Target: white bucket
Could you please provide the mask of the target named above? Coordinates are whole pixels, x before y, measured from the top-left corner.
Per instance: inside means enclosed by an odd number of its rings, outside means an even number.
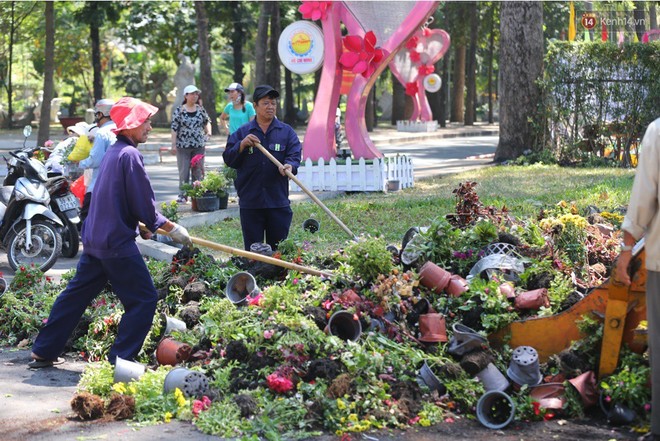
[[[146,367],[142,364],[130,361],[117,357],[116,359],[114,373],[114,382],[117,383],[121,382],[126,383],[134,380],[138,380],[146,371]]]
[[[185,331],[187,328],[186,323],[181,320],[172,317],[166,316],[166,327],[163,335],[168,335],[175,331]]]

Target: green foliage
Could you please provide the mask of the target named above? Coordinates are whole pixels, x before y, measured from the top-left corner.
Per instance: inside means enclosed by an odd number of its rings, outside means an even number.
[[[620,404],[636,411],[640,417],[646,414],[645,408],[651,400],[651,390],[648,386],[648,382],[651,374],[648,358],[644,355],[635,353],[625,349],[622,354],[618,369],[614,373],[600,382],[600,387],[602,391],[606,405]]]
[[[166,218],[172,222],[177,222],[179,219],[178,209],[178,205],[177,201],[173,200],[168,203],[166,202],[161,203],[160,207],[160,211]]]
[[[86,364],[77,387],[77,391],[79,392],[83,391],[103,397],[108,397],[112,391],[112,386],[114,382],[114,367],[107,361],[100,361],[102,362]]]
[[[347,262],[351,269],[353,275],[367,281],[373,281],[381,274],[386,275],[390,273],[393,268],[392,257],[391,253],[386,249],[387,244],[382,237],[361,236],[358,241],[353,242],[346,248]]]
[[[660,75],[660,43],[654,42],[647,44],[625,44],[620,47],[614,43],[590,43],[578,44],[561,41],[550,43],[546,57],[546,72],[541,85],[544,91],[544,108],[547,126],[541,127],[539,134],[552,154],[563,162],[575,162],[589,156],[603,156],[609,154],[614,161],[630,166],[632,162],[627,152],[639,142],[645,128],[660,112],[660,85],[656,80]]]

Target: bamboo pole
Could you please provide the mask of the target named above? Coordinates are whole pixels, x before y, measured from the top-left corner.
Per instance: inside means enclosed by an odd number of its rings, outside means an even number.
[[[235,255],[252,259],[308,274],[329,278],[333,276],[334,274],[330,272],[322,271],[278,259],[260,254],[236,248],[191,236],[191,241],[195,244],[227,253],[233,255]],[[156,233],[170,236],[169,233],[162,229],[158,229]],[[140,222],[140,229],[147,231],[146,227]]]
[[[288,169],[284,169],[287,176],[297,184],[305,193],[335,221],[345,232],[351,236],[353,240],[357,240],[356,235],[333,213],[329,210],[325,204],[294,175]],[[257,142],[256,147],[278,167],[284,167],[264,146]]]

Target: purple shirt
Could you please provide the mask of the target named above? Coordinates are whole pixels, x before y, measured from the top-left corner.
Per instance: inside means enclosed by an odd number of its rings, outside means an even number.
[[[143,157],[127,137],[119,135],[116,142],[108,149],[99,168],[98,177],[92,196],[89,213],[83,224],[82,232],[83,252],[100,259],[128,257],[140,254],[135,239],[138,235],[138,222],[143,222],[152,233],[168,220],[156,210],[155,197],[143,163]]]

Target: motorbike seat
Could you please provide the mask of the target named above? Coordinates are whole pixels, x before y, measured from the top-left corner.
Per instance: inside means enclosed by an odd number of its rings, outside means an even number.
[[[14,189],[14,186],[4,186],[0,187],[0,200],[4,205],[8,205],[11,195]]]

